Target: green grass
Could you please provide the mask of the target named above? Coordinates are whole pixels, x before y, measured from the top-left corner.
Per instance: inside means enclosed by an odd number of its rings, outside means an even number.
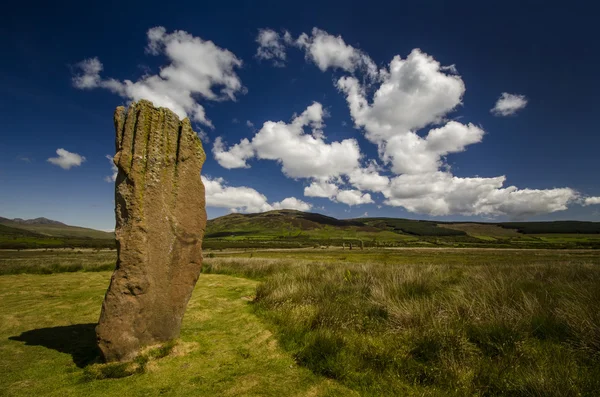
[[[565,255],[560,259],[547,263],[532,257],[527,264],[513,262],[515,256],[506,256],[492,264],[471,259],[462,264],[389,264],[340,261],[302,261],[255,258],[217,258],[207,270],[263,279],[257,290],[256,311],[271,323],[283,346],[303,365],[317,373],[332,378],[365,395],[521,395],[564,396],[593,395],[600,387],[600,312],[596,309],[600,296],[600,258],[592,253],[586,258]],[[503,257],[507,251],[496,251]]]
[[[516,238],[531,238],[518,232],[517,230],[504,228],[494,224],[461,223],[454,223],[452,224],[440,224],[437,226],[444,228],[462,231],[472,236],[479,238],[505,239]]]
[[[434,248],[415,248],[350,250],[346,249],[336,248],[332,249],[261,250],[249,250],[211,251],[206,254],[217,258],[251,258],[257,259],[263,258],[275,261],[283,266],[289,262],[302,261],[334,263],[346,264],[379,263],[386,265],[448,265],[479,266],[510,265],[514,266],[533,265],[563,265],[567,266],[573,263],[598,264],[600,260],[600,251],[594,250],[550,250],[520,249]],[[204,262],[211,263],[210,258]]]
[[[418,236],[436,236],[440,237],[445,236],[463,236],[467,234],[464,231],[440,227],[436,222],[430,221],[414,220],[394,218],[361,218],[360,220],[370,226]]]
[[[203,275],[197,285],[185,316],[180,339],[171,352],[160,358],[164,352],[157,352],[142,373],[130,375],[124,366],[114,365],[99,368],[94,362],[98,354],[95,345],[94,327],[99,315],[100,306],[110,278],[110,272],[77,273],[46,275],[4,275],[0,279],[0,396],[28,396],[37,395],[60,396],[148,396],[163,395],[192,396],[327,396],[356,395],[337,383],[317,375],[295,363],[291,356],[282,350],[271,333],[253,312],[250,302],[255,292],[256,282],[222,275]]]
[[[74,250],[63,250],[38,250],[22,251],[0,250],[0,275],[28,273],[31,274],[46,274],[83,271],[92,272],[113,270],[116,263],[116,250],[92,250],[88,249]]]
[[[594,396],[600,388],[600,252],[591,250],[374,249],[356,250],[289,250],[207,252],[202,273],[184,319],[181,338],[174,346],[158,347],[146,353],[143,360],[133,366],[98,366],[93,329],[110,273],[90,271],[102,263],[114,262],[115,252],[0,252],[0,271],[3,267],[37,269],[48,263],[71,263],[80,254],[87,264],[78,272],[46,275],[0,275],[0,395],[49,395],[272,395],[457,396],[473,395]]]

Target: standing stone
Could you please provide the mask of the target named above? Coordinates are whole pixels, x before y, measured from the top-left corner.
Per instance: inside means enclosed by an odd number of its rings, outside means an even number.
[[[118,168],[115,190],[116,235],[118,259],[104,302],[96,331],[99,347],[106,361],[127,361],[133,359],[143,347],[171,340],[178,337],[185,310],[201,270],[202,260],[201,246],[206,224],[205,191],[199,174],[206,157],[198,136],[192,129],[189,119],[180,121],[177,115],[165,108],[155,108],[151,102],[143,100],[132,104],[128,108],[118,107],[115,112],[116,152],[114,162]]]

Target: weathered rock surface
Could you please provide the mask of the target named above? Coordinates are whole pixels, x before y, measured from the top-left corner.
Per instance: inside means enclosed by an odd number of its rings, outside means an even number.
[[[116,153],[114,161],[118,168],[115,197],[116,233],[118,260],[103,304],[99,323],[96,329],[99,347],[106,361],[125,361],[133,359],[142,347],[178,338],[186,307],[200,273],[202,264],[201,245],[206,223],[205,192],[199,173],[206,157],[201,142],[187,119],[180,121],[177,115],[165,108],[155,108],[148,100],[131,104],[127,110],[123,107],[117,107],[114,117],[116,133]]]

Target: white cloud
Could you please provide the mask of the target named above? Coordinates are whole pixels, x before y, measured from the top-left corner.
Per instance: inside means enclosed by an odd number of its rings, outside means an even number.
[[[76,166],[80,166],[87,159],[79,154],[70,152],[62,148],[56,150],[58,157],[47,158],[47,161],[62,168],[66,170]]]
[[[250,142],[247,138],[242,139],[239,143],[231,147],[227,150],[225,149],[225,145],[222,140],[222,137],[217,137],[214,142],[212,151],[217,162],[223,167],[228,169],[237,168],[250,168],[245,161],[254,156],[254,150]]]
[[[82,61],[74,65],[81,70],[82,74],[74,76],[72,80],[73,84],[76,88],[83,89],[89,89],[98,87],[101,82],[100,73],[103,69],[103,65],[98,58],[91,58]]]
[[[331,198],[335,197],[338,191],[337,185],[323,181],[313,181],[310,186],[304,188],[304,195],[310,197],[314,197]]]
[[[389,189],[383,192],[386,198],[385,204],[393,206],[401,206],[412,212],[436,216],[456,214],[467,215],[504,215],[514,218],[523,218],[546,213],[565,210],[568,204],[577,199],[578,195],[574,190],[567,188],[559,188],[543,190],[525,189],[519,189],[513,186],[502,188],[505,181],[505,176],[490,178],[462,178],[454,176],[448,172],[437,172],[411,175],[407,174],[398,176],[392,179]]]
[[[227,150],[220,142],[214,155],[222,165],[247,166],[246,161],[253,157],[275,160],[281,163],[283,172],[291,178],[308,178],[311,184],[304,189],[304,196],[328,198],[333,201],[353,205],[373,202],[371,195],[363,191],[383,193],[386,205],[403,207],[409,211],[437,216],[455,214],[497,216],[521,218],[563,210],[572,202],[579,201],[587,205],[600,203],[598,198],[578,199],[578,193],[571,188],[535,189],[520,189],[514,186],[504,187],[505,177],[467,178],[453,176],[444,160],[448,154],[462,152],[470,145],[481,142],[485,134],[483,128],[472,123],[460,123],[450,113],[460,107],[466,87],[455,65],[443,66],[431,56],[416,48],[404,59],[397,54],[386,68],[379,69],[366,53],[347,44],[342,38],[315,28],[310,35],[303,33],[293,44],[305,51],[306,58],[315,63],[320,70],[337,69],[349,73],[337,81],[337,88],[345,95],[355,126],[364,130],[366,138],[376,146],[385,169],[372,160],[365,161],[355,140],[326,143],[322,129],[322,108],[320,104],[313,105],[312,116],[306,111],[288,124],[283,122],[266,122],[251,141],[245,140]],[[503,93],[492,112],[499,115],[510,115],[527,105],[525,96]],[[292,45],[289,35],[285,40],[274,32],[269,37],[278,44],[268,46],[285,52],[284,43]],[[327,152],[347,141],[348,147],[333,153]],[[304,133],[304,127],[312,126],[313,134]],[[385,176],[386,169],[396,176]],[[328,163],[326,155],[336,162]],[[270,58],[283,59],[274,55]],[[420,132],[427,127],[430,131]]]
[[[348,76],[340,78],[337,83],[338,88],[345,94],[355,126],[364,128],[367,139],[378,145],[381,160],[392,163],[392,170],[395,174],[433,172],[444,166],[442,159],[446,154],[464,151],[469,144],[481,142],[484,132],[481,128],[471,124],[462,124],[456,121],[451,121],[441,127],[432,129],[423,139],[417,132],[421,128],[444,121],[446,115],[460,105],[465,91],[465,86],[460,76],[445,73],[454,70],[450,67],[443,67],[432,57],[415,48],[405,60],[395,55],[388,68],[381,71],[382,81],[374,93],[371,101],[367,98],[366,91],[357,78]]]
[[[306,58],[311,60],[318,66],[321,71],[325,71],[329,68],[338,68],[350,72],[354,72],[358,70],[364,70],[370,77],[375,78],[378,72],[375,64],[371,58],[363,52],[345,43],[341,36],[334,36],[324,31],[317,28],[313,28],[311,36],[303,32],[296,41],[297,46],[305,50],[306,54]]]
[[[73,77],[73,86],[82,89],[103,88],[121,96],[135,101],[145,99],[152,101],[154,105],[169,108],[182,118],[189,117],[193,120],[212,127],[212,123],[206,116],[204,107],[196,101],[197,97],[215,101],[235,100],[236,94],[245,90],[235,71],[243,63],[231,52],[217,46],[211,41],[206,41],[182,31],[167,33],[165,28],[160,26],[149,29],[147,33],[148,43],[147,52],[154,55],[164,54],[169,60],[169,64],[161,68],[158,75],[146,74],[135,82],[128,80],[121,81],[110,78],[106,79],[99,76],[104,67],[98,58],[90,58],[77,64],[80,73]]]
[[[346,204],[350,206],[363,204],[374,203],[369,193],[364,194],[358,190],[342,190],[337,193],[336,198],[335,196],[336,201]]]
[[[218,163],[226,169],[248,167],[247,161],[253,157],[278,161],[282,166],[282,173],[291,178],[306,178],[312,180],[312,184],[304,189],[304,195],[310,197],[324,197],[334,201],[350,205],[355,205],[374,202],[370,195],[359,190],[383,191],[388,185],[390,179],[379,174],[375,163],[371,163],[368,167],[364,168],[360,165],[361,156],[357,141],[353,139],[347,139],[343,141],[327,143],[322,131],[324,112],[321,104],[315,102],[289,123],[267,121],[251,140],[245,138],[227,149],[220,138],[216,139],[213,148],[213,154]],[[359,189],[341,190],[338,185],[343,185],[343,177],[347,177],[350,184]],[[305,128],[311,128],[311,133],[305,132]]]
[[[334,183],[323,181],[317,181],[312,182],[309,186],[304,188],[304,195],[310,197],[318,197],[327,198],[334,202],[339,202],[351,206],[355,205],[373,203],[370,193],[364,193],[359,190],[352,189],[344,190],[342,189]],[[380,184],[379,186],[383,188]]]
[[[292,209],[302,211],[308,211],[312,208],[312,204],[305,202],[294,197],[288,197],[280,202],[276,202],[272,204],[273,209]]]
[[[465,125],[455,121],[451,121],[439,128],[431,129],[426,137],[422,138],[413,131],[391,137],[388,141],[381,144],[383,160],[392,161],[392,171],[398,174],[406,173],[411,174],[436,171],[443,166],[442,157],[450,153],[463,152],[468,145],[481,142],[484,134],[482,129],[472,124]]]
[[[251,212],[249,213],[268,211],[273,208],[268,204],[266,196],[251,188],[247,187],[237,187],[225,186],[225,182],[223,178],[211,178],[204,176],[201,177],[205,187],[206,197],[206,205],[210,207],[228,208],[233,212]]]
[[[249,120],[246,121],[246,126],[250,128],[254,128],[254,124]]]
[[[278,161],[282,166],[282,172],[292,178],[313,178],[326,179],[339,176],[359,167],[360,151],[357,141],[353,139],[347,139],[340,142],[326,143],[321,128],[325,113],[320,103],[315,102],[311,105],[301,114],[295,117],[290,123],[267,121],[250,141],[244,138],[240,143],[226,149],[221,140],[214,142],[213,153],[219,164],[226,168],[236,168],[247,167],[246,161],[254,157]],[[304,129],[310,127],[313,133],[306,133]]]
[[[525,108],[528,102],[527,98],[523,95],[513,94],[503,92],[493,108],[489,111],[497,116],[507,116],[515,114],[519,110]]]
[[[386,176],[380,175],[378,171],[375,163],[371,163],[367,168],[358,168],[348,173],[349,183],[358,189],[363,190],[367,190],[375,192],[380,192],[386,189],[389,184],[389,178]]]
[[[107,176],[103,179],[107,182],[112,183],[110,182],[115,182],[118,174],[118,169],[116,165],[114,164],[113,157],[109,155],[105,155],[106,159],[108,159],[111,164],[111,170],[112,174],[109,176]]]
[[[402,135],[434,123],[441,122],[445,115],[460,105],[465,91],[465,85],[460,77],[443,72],[439,63],[432,57],[415,48],[405,60],[398,55],[393,58],[388,69],[382,69],[382,82],[374,94],[371,105],[367,99],[365,90],[355,77],[346,76],[339,79],[337,86],[346,96],[352,118],[357,126],[365,128],[367,138],[374,143],[378,144],[395,136]]]
[[[233,212],[241,212],[252,213],[268,211],[275,209],[295,209],[303,211],[307,211],[311,209],[312,205],[294,197],[289,197],[279,202],[269,204],[266,196],[252,188],[243,186],[239,187],[226,186],[223,178],[211,178],[206,176],[202,176],[206,194],[206,205],[210,207],[226,208]]]
[[[285,43],[291,41],[291,35],[286,31],[283,36],[271,29],[260,29],[256,41],[259,45],[255,56],[259,59],[264,60],[272,60],[274,66],[281,67],[285,66],[286,52]]]
[[[600,197],[587,197],[583,200],[583,204],[584,206],[593,205],[600,205]]]

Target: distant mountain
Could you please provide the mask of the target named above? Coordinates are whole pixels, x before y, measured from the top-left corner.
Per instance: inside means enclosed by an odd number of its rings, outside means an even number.
[[[294,210],[275,210],[269,212],[250,214],[243,214],[235,213],[216,218],[207,222],[207,237],[224,232],[233,232],[237,231],[244,232],[253,231],[270,234],[274,233],[296,231],[320,229],[327,227],[345,228],[358,227],[365,227],[363,223],[352,220],[341,220],[331,217],[315,213],[310,213]]]
[[[262,213],[248,214],[230,214],[207,221],[203,245],[207,248],[271,248],[331,246],[407,246],[496,247],[563,248],[600,248],[600,222],[565,221],[543,222],[516,222],[494,223],[472,222],[444,222],[395,218],[371,218],[339,219],[321,214],[290,210],[277,210]],[[0,248],[61,246],[94,247],[115,247],[114,233],[69,225],[45,218],[25,219],[10,219],[0,217]]]
[[[515,233],[530,234],[550,234],[554,233],[567,234],[600,234],[600,222],[576,221],[517,222],[457,222],[418,220],[399,218],[367,218],[339,219],[316,213],[311,213],[294,210],[275,210],[261,213],[247,214],[235,213],[209,220],[207,224],[207,237],[211,237],[214,233],[235,232],[273,232],[294,230],[299,231],[307,231],[326,228],[337,228],[341,230],[348,230],[353,229],[372,232],[386,231],[417,236],[454,236],[467,235],[468,225],[479,225],[479,229],[486,227],[490,230],[495,228],[510,229]]]
[[[33,219],[23,219],[19,218],[11,219],[0,217],[0,224],[11,229],[23,230],[43,236],[75,238],[103,239],[110,240],[114,239],[114,233],[101,231],[89,228],[67,225],[61,222],[41,217]],[[0,233],[4,234],[7,229],[2,228]]]
[[[478,222],[444,222],[395,218],[372,218],[338,219],[320,214],[291,210],[277,210],[255,214],[231,214],[207,221],[204,243],[205,247],[215,248],[228,247],[282,247],[355,244],[370,246],[421,246],[426,245],[475,247],[480,246],[566,248],[600,247],[600,222],[565,221],[488,223]]]
[[[0,218],[2,220],[10,221],[18,224],[29,225],[50,225],[67,226],[67,225],[61,222],[56,221],[48,219],[43,217],[39,217],[39,218],[25,220],[20,218],[15,218],[11,220],[4,218]]]

